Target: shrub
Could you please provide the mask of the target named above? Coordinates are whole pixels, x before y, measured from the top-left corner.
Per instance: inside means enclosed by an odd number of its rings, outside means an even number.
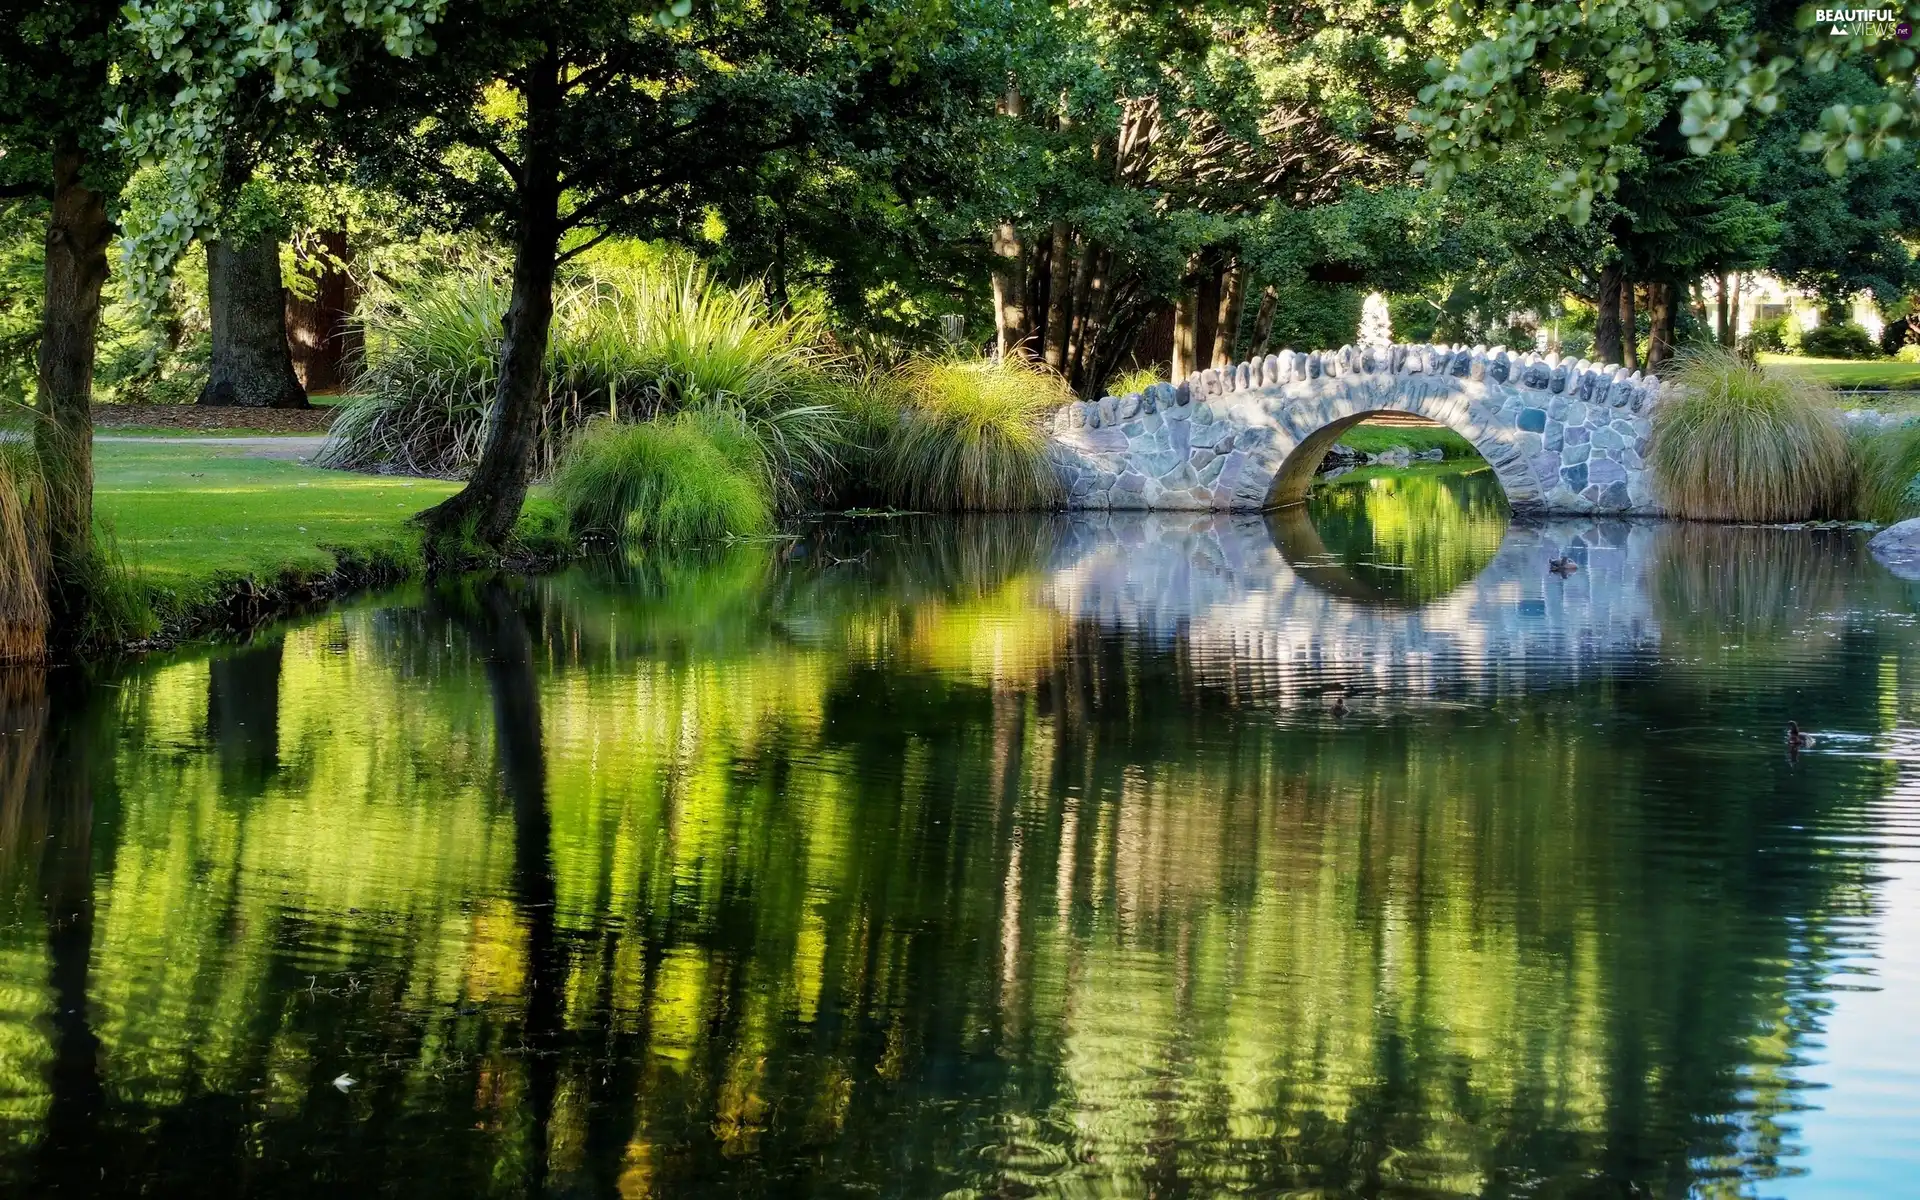
[[[1785,315],[1757,319],[1752,325],[1744,341],[1750,352],[1787,353],[1798,344],[1797,329]]]
[[[45,654],[48,608],[42,588],[43,564],[35,512],[37,503],[30,454],[22,443],[0,441],[0,663],[40,660]]]
[[[575,437],[553,477],[554,490],[576,536],[599,536],[621,541],[689,544],[763,532],[771,527],[772,511],[761,447],[743,416],[707,409],[636,423],[596,422]]]
[[[1576,327],[1563,330],[1560,335],[1558,351],[1564,359],[1575,359],[1587,357],[1591,354],[1595,341],[1593,331]]]
[[[1920,427],[1901,427],[1862,432],[1855,435],[1852,445],[1856,476],[1855,515],[1868,521],[1891,522],[1920,514]]]
[[[1162,381],[1162,374],[1154,367],[1139,367],[1115,377],[1107,387],[1105,395],[1122,396],[1141,393],[1150,387]]]
[[[1804,333],[1801,340],[1803,353],[1813,357],[1849,359],[1867,359],[1880,357],[1879,345],[1860,325],[1850,322],[1820,325]]]
[[[943,511],[1016,511],[1049,507],[1058,501],[1058,480],[1048,456],[1044,422],[1073,396],[1059,377],[1023,359],[1011,358],[997,363],[989,360],[920,360],[901,373],[908,400],[880,450],[877,466],[882,490],[897,506]]]
[[[1909,343],[1902,346],[1895,352],[1894,356],[1897,361],[1905,363],[1920,363],[1920,343]]]
[[[1706,520],[1787,521],[1841,512],[1851,492],[1851,465],[1846,438],[1824,400],[1825,390],[1810,380],[1770,374],[1719,349],[1699,348],[1684,352],[1673,377],[1679,390],[1656,409],[1649,457],[1668,509],[1676,515]]]
[[[662,263],[579,274],[557,286],[547,362],[549,399],[543,414],[535,470],[547,473],[571,432],[595,417],[647,418],[700,409],[721,408],[743,420],[769,465],[777,499],[795,501],[832,471],[845,439],[844,404],[848,387],[842,360],[819,349],[824,334],[817,316],[772,313],[757,287],[733,288],[714,280],[698,264]],[[372,306],[362,320],[367,330],[364,362],[320,460],[323,465],[460,476],[478,460],[497,377],[497,357],[507,299],[505,281],[485,270],[432,278]]]

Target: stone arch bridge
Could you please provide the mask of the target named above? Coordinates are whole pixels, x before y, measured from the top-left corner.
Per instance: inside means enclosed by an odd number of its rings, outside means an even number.
[[[1179,385],[1159,384],[1137,394],[1066,405],[1054,415],[1049,454],[1061,477],[1069,508],[1255,511],[1302,501],[1328,448],[1352,425],[1377,412],[1410,413],[1452,428],[1466,438],[1492,466],[1514,511],[1653,515],[1661,511],[1646,462],[1652,412],[1660,397],[1659,380],[1617,367],[1482,347],[1395,345],[1310,353],[1284,351],[1249,363],[1197,372]]]

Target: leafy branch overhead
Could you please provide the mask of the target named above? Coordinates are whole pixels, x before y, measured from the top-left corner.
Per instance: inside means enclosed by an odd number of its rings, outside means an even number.
[[[1449,29],[1464,49],[1426,64],[1430,79],[1399,133],[1425,142],[1427,177],[1439,188],[1519,144],[1543,147],[1563,166],[1550,189],[1560,207],[1578,224],[1590,219],[1595,197],[1614,195],[1623,175],[1639,165],[1639,140],[1670,119],[1694,154],[1706,154],[1745,134],[1751,120],[1776,112],[1790,73],[1827,74],[1844,61],[1860,64],[1880,84],[1881,94],[1871,102],[1835,103],[1801,136],[1802,151],[1819,156],[1827,171],[1838,176],[1853,162],[1901,151],[1920,131],[1920,93],[1916,93],[1916,51],[1891,22],[1818,23],[1814,6],[1801,7],[1790,25],[1772,28],[1763,9],[1708,0],[1566,0],[1558,3],[1469,5],[1456,0],[1431,16]],[[1920,21],[1920,3],[1909,3],[1897,13],[1909,26]]]
[[[401,59],[432,51],[428,29],[441,17],[446,0],[304,0],[287,8],[262,0],[241,5],[215,0],[136,0],[125,7],[125,34],[137,51],[124,58],[128,86],[141,100],[121,107],[106,125],[132,160],[158,177],[150,203],[128,210],[119,249],[138,305],[150,315],[164,298],[173,266],[195,238],[214,228],[230,137],[243,120],[268,121],[313,104],[331,107],[345,90],[342,59],[365,50],[365,40]]]

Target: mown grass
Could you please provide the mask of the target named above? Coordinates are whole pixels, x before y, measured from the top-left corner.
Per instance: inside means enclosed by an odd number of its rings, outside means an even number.
[[[760,445],[742,417],[715,411],[689,411],[667,418],[631,424],[601,421],[577,436],[554,475],[553,490],[575,536],[635,543],[695,544],[766,532],[772,527],[773,501]]]
[[[150,609],[152,626],[182,629],[237,590],[259,591],[322,580],[349,564],[379,564],[388,575],[408,575],[424,566],[421,534],[409,522],[415,513],[451,493],[456,485],[439,481],[354,475],[321,470],[288,461],[249,457],[243,449],[200,444],[97,443],[95,448],[96,514],[141,602]]]
[[[1371,456],[1400,448],[1416,454],[1438,448],[1448,460],[1478,457],[1477,451],[1464,437],[1449,428],[1406,425],[1375,425],[1363,423],[1348,429],[1339,440],[1339,444]]]
[[[924,359],[908,365],[896,378],[901,398],[899,414],[877,451],[876,474],[880,489],[890,502],[903,507],[940,511],[1013,511],[1049,508],[1059,501],[1059,480],[1047,456],[1046,420],[1073,396],[1059,377],[1019,358],[1003,360]]]
[[[1888,360],[1866,360],[1822,359],[1776,354],[1760,354],[1760,363],[1770,371],[1790,376],[1797,376],[1836,389],[1862,388],[1892,390],[1920,390],[1920,364]]]
[[[1703,520],[1774,522],[1849,514],[1853,495],[1853,467],[1848,443],[1822,387],[1803,376],[1779,374],[1716,349],[1689,351],[1672,377],[1679,390],[1656,409],[1649,458],[1667,510],[1674,515]]]

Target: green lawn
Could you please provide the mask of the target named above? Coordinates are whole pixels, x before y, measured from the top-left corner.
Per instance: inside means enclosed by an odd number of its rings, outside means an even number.
[[[1396,425],[1377,425],[1362,423],[1351,428],[1339,439],[1340,444],[1367,454],[1377,454],[1396,448],[1405,448],[1415,454],[1439,447],[1448,459],[1475,457],[1476,452],[1466,439],[1449,428]]]
[[[1763,353],[1759,359],[1768,369],[1807,376],[1835,389],[1868,388],[1894,390],[1920,390],[1920,364],[1886,360],[1865,361],[1811,358]]]
[[[163,609],[188,609],[215,597],[222,586],[242,576],[269,582],[291,575],[307,577],[329,573],[338,563],[332,547],[344,548],[359,557],[389,556],[417,559],[420,541],[407,518],[454,491],[457,485],[441,481],[368,476],[321,470],[286,461],[248,457],[243,449],[204,445],[106,443],[95,444],[96,512],[123,559]]]

